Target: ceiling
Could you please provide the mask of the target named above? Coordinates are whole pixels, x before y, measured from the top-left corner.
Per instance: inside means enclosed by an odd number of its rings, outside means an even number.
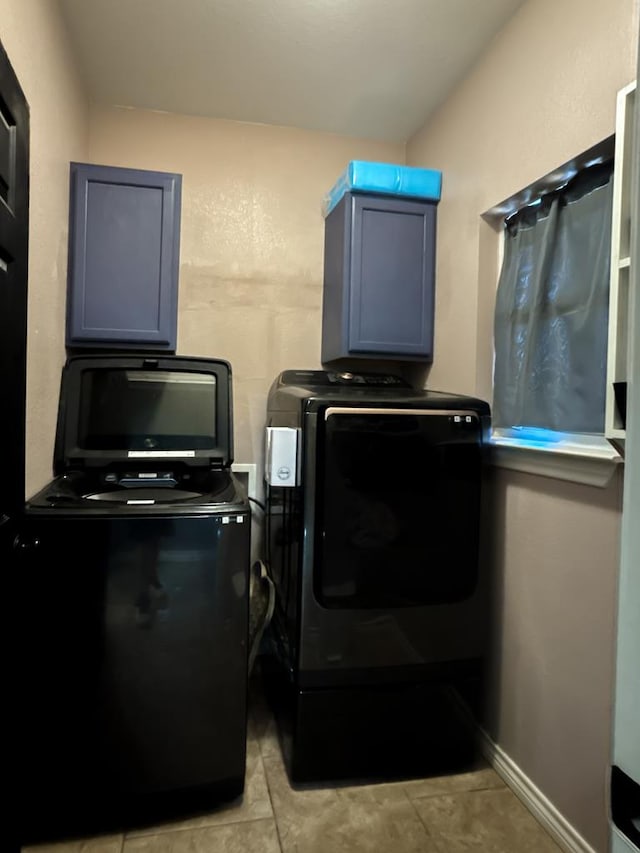
[[[476,61],[491,40],[524,0],[59,0],[90,99],[100,103],[310,129],[403,143],[417,130]]]

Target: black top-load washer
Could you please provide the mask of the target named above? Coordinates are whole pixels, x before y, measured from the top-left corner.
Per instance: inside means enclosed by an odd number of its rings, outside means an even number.
[[[277,593],[271,632],[274,666],[267,683],[279,719],[288,770],[293,781],[326,780],[337,777],[377,777],[420,775],[461,765],[472,754],[470,737],[457,734],[466,701],[480,692],[489,620],[488,576],[479,554],[486,439],[491,424],[489,403],[470,396],[414,388],[399,376],[310,370],[288,370],[275,377],[267,402],[267,489],[269,565]],[[290,459],[279,453],[279,447],[289,448]]]
[[[22,842],[121,828],[205,808],[243,792],[245,773],[248,602],[250,511],[247,495],[231,471],[233,455],[232,385],[230,364],[214,359],[129,354],[72,356],[63,369],[52,481],[26,503],[24,525],[17,542],[19,606],[24,614],[17,639],[24,650],[20,697],[22,716],[21,747]]]

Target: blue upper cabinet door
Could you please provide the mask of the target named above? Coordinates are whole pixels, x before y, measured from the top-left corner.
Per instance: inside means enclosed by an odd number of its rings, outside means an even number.
[[[176,348],[181,192],[182,175],[71,162],[69,282],[67,313],[67,346],[154,349],[173,352]]]
[[[325,269],[324,274],[322,363],[343,358],[383,358],[430,362],[433,354],[436,203],[364,194],[347,193],[325,220]]]

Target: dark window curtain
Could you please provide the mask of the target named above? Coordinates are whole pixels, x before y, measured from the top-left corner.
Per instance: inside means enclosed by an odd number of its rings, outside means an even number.
[[[497,291],[494,332],[495,349],[493,422],[496,427],[529,426],[569,432],[603,433],[604,425],[612,193],[611,164],[582,172],[563,188],[544,197],[539,204],[524,209],[507,220],[505,227],[504,258]]]

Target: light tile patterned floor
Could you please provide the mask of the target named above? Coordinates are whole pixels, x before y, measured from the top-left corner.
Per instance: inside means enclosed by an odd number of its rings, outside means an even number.
[[[457,775],[376,785],[291,789],[277,743],[276,727],[258,689],[253,691],[250,708],[245,793],[241,800],[196,818],[116,835],[23,848],[23,853],[379,853],[557,853],[560,849],[491,768],[485,766],[473,771]]]

